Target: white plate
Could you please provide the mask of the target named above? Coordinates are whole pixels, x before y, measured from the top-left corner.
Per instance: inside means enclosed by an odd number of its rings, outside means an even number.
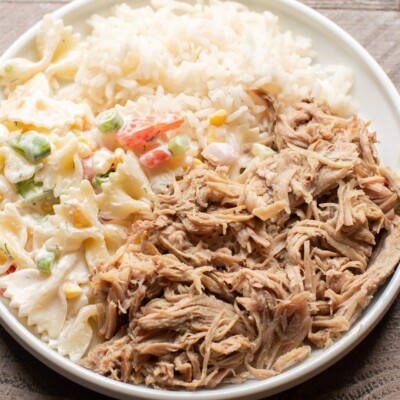
[[[239,385],[233,385],[211,390],[201,390],[194,393],[161,391],[145,387],[123,384],[101,376],[81,368],[55,352],[26,329],[13,315],[4,304],[0,302],[0,322],[23,346],[44,363],[68,378],[93,390],[121,399],[131,398],[168,400],[191,399],[195,400],[256,399],[268,396],[287,389],[316,375],[337,361],[351,350],[368,334],[384,315],[398,294],[400,283],[400,267],[383,288],[378,293],[361,318],[344,337],[327,350],[315,350],[305,362],[275,377],[262,381],[251,380]],[[267,8],[281,17],[282,26],[295,32],[312,38],[318,54],[318,61],[324,64],[343,64],[351,67],[355,75],[355,84],[353,95],[359,106],[360,114],[373,122],[373,126],[378,132],[379,145],[378,150],[383,164],[396,168],[400,151],[400,96],[386,75],[370,55],[352,38],[333,23],[313,10],[293,0],[277,0],[271,1],[255,0],[243,1],[253,9],[261,11]],[[60,17],[84,33],[85,28],[84,20],[94,13],[103,13],[118,0],[76,0],[54,13],[55,17]],[[34,37],[39,26],[35,26],[25,34],[3,55],[2,60],[18,56],[30,56],[34,47]],[[139,6],[145,4],[145,0],[131,1],[126,2]]]

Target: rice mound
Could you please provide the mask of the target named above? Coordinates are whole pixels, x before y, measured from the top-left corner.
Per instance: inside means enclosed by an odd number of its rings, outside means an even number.
[[[164,0],[154,0],[150,6],[134,9],[125,4],[115,6],[110,17],[93,16],[89,22],[94,31],[84,40],[85,56],[75,77],[75,84],[62,91],[61,96],[88,103],[95,113],[119,104],[131,114],[154,114],[166,112],[181,114],[187,122],[182,128],[201,148],[206,146],[206,136],[210,127],[209,115],[222,108],[228,112],[227,125],[215,129],[214,135],[222,141],[231,142],[239,151],[246,142],[251,142],[261,134],[259,127],[265,110],[264,104],[249,93],[248,88],[261,88],[267,91],[289,106],[304,98],[316,98],[327,101],[334,113],[340,115],[348,114],[352,109],[349,93],[353,80],[351,70],[343,66],[324,67],[313,62],[314,55],[311,40],[281,30],[278,18],[269,12],[258,13],[251,11],[243,4],[219,1],[188,3]]]

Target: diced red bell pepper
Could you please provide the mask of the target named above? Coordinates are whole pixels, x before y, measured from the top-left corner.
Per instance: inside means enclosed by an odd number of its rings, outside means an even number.
[[[12,264],[7,270],[5,273],[7,275],[8,275],[16,271],[17,268],[16,265]]]
[[[153,168],[167,160],[171,158],[172,157],[172,153],[167,149],[163,147],[159,146],[143,154],[140,158],[140,162],[145,166],[149,168]]]

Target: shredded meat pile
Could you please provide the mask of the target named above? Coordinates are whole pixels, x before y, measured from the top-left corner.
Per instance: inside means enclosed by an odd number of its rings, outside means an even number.
[[[165,195],[158,195],[153,216],[136,222],[129,241],[110,262],[100,265],[91,279],[92,290],[98,301],[100,334],[107,341],[94,347],[82,362],[85,367],[120,381],[145,384],[166,389],[213,387],[222,383],[241,382],[251,375],[257,378],[269,378],[306,358],[313,346],[326,347],[343,335],[359,317],[377,289],[393,271],[400,258],[400,226],[396,211],[400,201],[400,181],[393,171],[379,166],[374,146],[375,136],[360,119],[342,119],[334,116],[326,106],[305,100],[293,111],[275,116],[268,141],[279,153],[263,161],[255,158],[238,180],[232,181],[225,167],[216,168],[203,164],[195,167]]]

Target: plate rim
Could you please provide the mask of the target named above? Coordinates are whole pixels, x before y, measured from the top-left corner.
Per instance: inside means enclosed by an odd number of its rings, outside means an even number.
[[[254,382],[251,386],[245,386],[237,385],[194,392],[172,391],[166,391],[118,382],[87,370],[62,356],[30,332],[13,314],[4,303],[0,301],[0,323],[9,334],[23,347],[44,364],[74,382],[100,393],[121,398],[133,398],[171,400],[171,399],[216,400],[239,398],[243,399],[249,396],[270,396],[293,387],[321,373],[346,355],[366,337],[384,316],[400,292],[400,268],[397,268],[381,289],[375,303],[367,307],[369,313],[363,316],[358,320],[344,337],[336,342],[319,357],[306,365],[302,363],[285,372],[272,378]],[[392,105],[396,115],[400,118],[400,95],[390,79],[379,64],[359,42],[332,21],[310,7],[295,0],[274,0],[282,5],[286,11],[300,13],[302,17],[311,20],[321,29],[332,34],[354,54],[361,60],[379,83],[388,99]],[[74,0],[51,13],[55,18],[63,18],[85,7],[96,7],[103,9],[108,4],[122,3],[121,0]],[[15,56],[25,46],[34,39],[40,25],[40,21],[16,40],[0,57],[0,62]],[[265,2],[266,10],[269,2]]]

